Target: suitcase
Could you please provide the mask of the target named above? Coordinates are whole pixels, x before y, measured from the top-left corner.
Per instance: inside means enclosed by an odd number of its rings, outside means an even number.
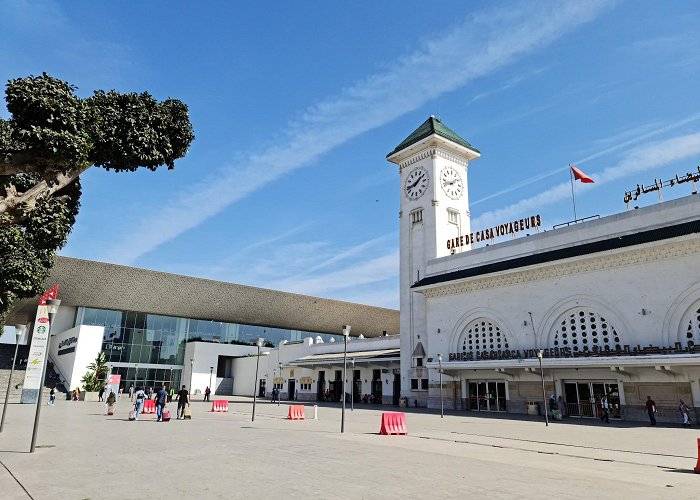
[[[110,405],[108,406],[107,415],[114,415],[115,411],[116,405]]]
[[[170,421],[171,419],[171,414],[169,410],[163,410],[162,415],[162,420],[165,421]]]
[[[135,410],[131,410],[128,417],[129,421],[134,421],[136,418],[136,412]]]
[[[184,419],[191,419],[192,417],[192,412],[190,407],[188,405],[184,410]]]

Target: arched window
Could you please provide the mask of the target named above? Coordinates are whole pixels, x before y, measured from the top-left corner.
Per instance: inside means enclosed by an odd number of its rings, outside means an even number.
[[[587,310],[575,310],[566,313],[556,322],[557,328],[554,336],[553,347],[564,348],[568,347],[575,352],[585,352],[590,351],[594,348],[616,350],[618,348],[623,349],[619,334],[606,318],[595,312]]]
[[[685,348],[690,340],[696,345],[700,345],[700,302],[697,302],[692,306],[681,324],[682,331],[679,340]]]
[[[480,318],[469,323],[465,329],[460,339],[460,345],[464,353],[471,353],[476,356],[477,352],[491,351],[509,349],[507,338],[501,331],[500,327],[495,322],[485,318]]]

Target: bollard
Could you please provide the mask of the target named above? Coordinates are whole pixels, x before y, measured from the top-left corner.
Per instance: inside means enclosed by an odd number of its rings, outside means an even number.
[[[314,405],[314,415],[313,419],[316,420],[318,419],[318,406],[316,405]]]
[[[697,439],[698,449],[698,458],[696,466],[694,469],[694,472],[700,474],[700,438]]]

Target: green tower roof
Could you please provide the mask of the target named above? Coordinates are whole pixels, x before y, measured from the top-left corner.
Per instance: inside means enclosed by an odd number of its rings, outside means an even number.
[[[431,116],[392,151],[386,156],[388,157],[434,134],[442,137],[471,150],[480,153],[479,151],[468,142],[442,123],[441,121],[433,116]]]

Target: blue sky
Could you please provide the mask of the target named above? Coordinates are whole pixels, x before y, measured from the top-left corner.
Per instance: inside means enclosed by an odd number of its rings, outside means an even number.
[[[700,9],[696,1],[478,2],[474,1],[240,2],[63,2],[10,0],[0,3],[0,77],[4,80],[44,71],[75,84],[84,97],[96,89],[151,92],[156,98],[176,97],[188,103],[197,138],[188,155],[171,171],[118,174],[92,169],[83,175],[82,210],[63,255],[104,261],[388,307],[398,307],[398,216],[400,191],[396,167],[385,160],[386,155],[432,113],[478,148],[483,156],[470,166],[469,191],[474,228],[541,212],[544,227],[572,219],[568,166],[571,162],[596,179],[595,185],[578,186],[578,216],[607,215],[625,210],[623,193],[639,184],[695,169],[700,162]],[[690,194],[687,184],[664,190],[665,200]],[[658,202],[655,194],[639,198],[639,206]]]

